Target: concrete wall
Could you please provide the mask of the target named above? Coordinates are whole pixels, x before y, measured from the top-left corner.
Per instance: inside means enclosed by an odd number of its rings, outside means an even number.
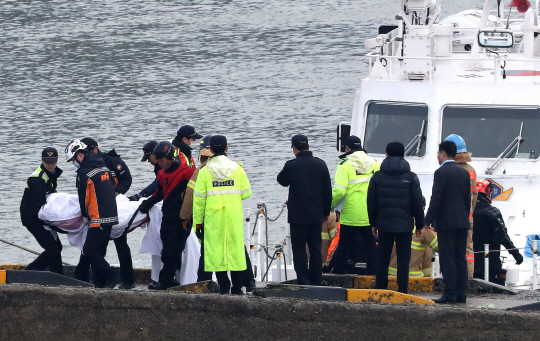
[[[16,285],[0,285],[0,340],[244,340],[425,340],[521,340],[536,339],[540,329],[540,313],[498,311],[483,309],[478,310],[425,306],[381,305],[354,303],[339,303],[248,297],[221,296],[216,294],[193,294],[144,292]]]

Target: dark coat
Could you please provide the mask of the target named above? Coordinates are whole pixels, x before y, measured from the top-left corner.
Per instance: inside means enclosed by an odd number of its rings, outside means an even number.
[[[484,244],[490,244],[489,250],[500,250],[501,244],[507,249],[511,249],[516,248],[507,233],[507,230],[500,211],[489,203],[480,199],[477,202],[473,216],[474,222],[473,245],[475,252],[484,251]],[[475,253],[474,256],[475,261],[474,268],[475,277],[484,278],[484,253]],[[490,269],[498,270],[502,268],[502,263],[500,257],[500,252],[490,252],[489,257],[489,265]],[[512,254],[519,253],[518,249],[510,252]]]
[[[91,228],[112,226],[118,224],[118,217],[117,206],[115,196],[115,181],[111,172],[105,165],[104,161],[100,156],[90,150],[85,155],[80,167],[77,171],[77,185],[80,207],[82,216],[89,218]]]
[[[278,183],[285,187],[289,186],[288,211],[288,222],[292,224],[317,224],[322,223],[323,217],[329,216],[331,207],[332,195],[332,189],[330,175],[326,163],[322,160],[313,156],[312,152],[308,151],[302,151],[297,154],[297,158],[286,162],[284,167],[277,177]]]
[[[24,192],[20,207],[21,220],[23,225],[28,227],[32,225],[43,225],[43,222],[38,218],[38,214],[41,208],[46,202],[46,198],[47,194],[56,192],[57,184],[57,179],[63,172],[58,166],[53,173],[46,170],[42,164],[27,181],[27,186]],[[46,182],[44,178],[48,178]],[[43,174],[47,175],[44,177]]]
[[[433,224],[436,231],[445,231],[457,229],[470,229],[469,217],[471,201],[470,175],[465,169],[454,162],[447,162],[435,171],[431,198],[429,208],[424,220],[426,225]]]
[[[103,160],[106,166],[113,174],[117,181],[115,189],[115,192],[122,194],[127,193],[132,183],[132,177],[130,173],[129,169],[125,163],[115,151],[114,149],[106,153],[103,153],[99,150],[98,154]]]
[[[142,197],[148,197],[152,195],[158,188],[158,183],[157,178],[158,174],[161,169],[161,167],[157,164],[155,165],[154,166],[154,172],[156,176],[156,178],[152,183],[142,190],[139,194]]]
[[[388,157],[382,162],[380,170],[375,173],[372,177],[369,184],[367,199],[367,205],[370,225],[382,231],[395,233],[408,232],[412,232],[415,221],[417,230],[424,228],[424,218],[422,197],[422,193],[419,180],[416,174],[410,171],[410,167],[408,163],[404,158],[398,157]]]

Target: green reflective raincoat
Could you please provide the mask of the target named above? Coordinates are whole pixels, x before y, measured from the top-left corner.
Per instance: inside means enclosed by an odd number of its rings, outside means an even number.
[[[355,226],[369,226],[369,219],[367,211],[367,193],[370,179],[375,172],[379,170],[380,166],[373,158],[369,156],[363,151],[357,151],[350,154],[339,163],[334,180],[334,187],[332,193],[332,207],[335,207],[338,202],[346,195],[340,218],[340,223],[344,225]]]
[[[249,181],[242,167],[237,163],[230,160],[223,154],[209,159],[205,167],[201,168],[195,185],[193,203],[193,225],[204,224],[204,255],[205,261],[204,270],[209,272],[228,271],[242,271],[247,268],[245,256],[244,241],[242,200],[251,197],[251,190]]]

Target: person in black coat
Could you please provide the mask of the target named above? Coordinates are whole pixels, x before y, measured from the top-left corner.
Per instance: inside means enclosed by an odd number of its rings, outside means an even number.
[[[419,180],[416,174],[410,171],[410,166],[404,158],[404,145],[398,141],[387,144],[386,151],[387,158],[382,162],[380,170],[376,172],[370,180],[367,197],[367,205],[370,224],[373,229],[373,234],[378,238],[376,284],[376,289],[388,289],[388,269],[394,244],[395,242],[398,265],[397,269],[398,291],[404,293],[408,293],[409,275],[409,265],[411,253],[411,246],[413,229],[415,224],[417,237],[421,235],[424,224],[424,219],[422,193]]]
[[[492,183],[488,180],[480,180],[476,182],[478,194],[478,200],[473,215],[474,223],[473,246],[475,252],[474,257],[474,278],[484,279],[484,244],[489,244],[489,249],[495,251],[489,253],[489,281],[504,286],[506,270],[502,269],[502,263],[500,257],[500,252],[501,244],[507,249],[513,249],[508,252],[514,257],[517,265],[523,263],[523,257],[514,245],[508,234],[501,212],[495,207],[491,205]]]
[[[456,164],[454,159],[458,149],[453,141],[444,141],[439,144],[438,159],[440,166],[435,172],[431,200],[424,222],[427,227],[432,224],[438,234],[440,262],[441,270],[445,286],[444,292],[441,298],[433,301],[437,303],[452,303],[457,302],[466,303],[466,294],[468,274],[467,270],[466,251],[467,235],[470,228],[469,218],[471,198],[470,175],[465,169]]]
[[[48,267],[51,272],[63,274],[62,260],[61,258],[62,244],[56,232],[49,231],[44,228],[45,223],[37,217],[41,208],[46,202],[47,195],[56,192],[57,184],[57,178],[62,174],[62,170],[57,167],[58,153],[55,148],[49,147],[42,150],[42,163],[28,179],[21,203],[20,208],[21,219],[22,223],[29,231],[44,250],[37,258],[26,267],[26,270],[36,270],[40,271],[44,270]]]
[[[296,159],[287,161],[283,169],[277,176],[278,183],[285,187],[289,186],[288,211],[288,219],[291,229],[291,240],[294,262],[294,266],[299,284],[320,285],[322,277],[322,257],[321,253],[322,235],[322,223],[326,222],[330,213],[332,197],[332,189],[330,175],[326,163],[322,160],[313,156],[310,150],[307,137],[303,135],[295,135],[292,139],[292,146]],[[310,255],[309,270],[306,249],[307,242]]]

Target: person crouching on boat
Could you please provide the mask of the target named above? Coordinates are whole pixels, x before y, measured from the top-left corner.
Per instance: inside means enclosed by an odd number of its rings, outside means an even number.
[[[186,241],[189,236],[191,229],[184,225],[184,221],[180,217],[180,212],[183,202],[183,195],[190,179],[193,173],[194,169],[183,164],[174,155],[174,147],[169,141],[162,141],[155,146],[153,153],[162,169],[158,172],[158,188],[154,194],[140,204],[139,209],[141,213],[146,214],[159,201],[163,200],[162,211],[163,216],[160,231],[160,235],[163,245],[161,256],[163,267],[159,275],[159,282],[156,284],[151,284],[148,289],[159,290],[166,290],[167,288],[180,285],[175,278],[176,270],[180,268],[182,251],[185,249]]]
[[[193,222],[197,229],[204,228],[203,238],[204,250],[204,271],[209,272],[215,272],[220,286],[221,294],[229,293],[229,287],[233,295],[243,295],[244,275],[243,271],[247,269],[244,240],[242,200],[251,197],[251,189],[249,181],[242,167],[237,163],[230,160],[226,155],[228,149],[226,136],[216,135],[210,139],[210,148],[214,156],[209,159],[205,167],[200,169],[195,185],[193,201]],[[232,288],[227,274],[229,270],[231,274]]]
[[[508,252],[514,257],[517,265],[523,263],[523,257],[514,245],[507,233],[506,227],[500,211],[495,207],[491,205],[491,196],[493,187],[490,181],[486,180],[480,180],[476,182],[476,187],[478,194],[478,199],[473,216],[475,224],[475,232],[473,235],[475,264],[474,271],[474,278],[484,278],[484,244],[489,244],[489,249],[495,251],[489,253],[489,281],[501,285],[505,285],[505,280],[506,270],[502,269],[502,265],[500,257],[500,250],[501,244],[507,249],[515,249]]]
[[[78,140],[72,140],[65,149],[67,162],[72,162],[77,170],[77,179],[76,183],[81,213],[85,221],[90,222],[80,261],[74,272],[75,278],[88,281],[88,268],[84,265],[90,262],[94,276],[94,282],[97,287],[115,288],[119,275],[117,269],[112,268],[105,259],[106,250],[113,225],[118,224],[118,215],[115,197],[115,180],[111,173],[106,167],[102,158],[92,151],[86,150],[87,146]]]
[[[345,141],[346,153],[340,156],[342,160],[339,164],[336,171],[332,193],[332,207],[336,207],[340,201],[344,200],[343,208],[340,217],[340,239],[334,255],[335,266],[333,268],[333,273],[345,273],[345,268],[348,260],[355,249],[362,248],[367,257],[367,274],[371,275],[375,273],[377,266],[377,248],[375,238],[372,233],[367,210],[367,195],[369,182],[374,173],[380,169],[379,164],[363,150],[360,138],[350,135]],[[358,236],[360,236],[361,243],[356,242]]]
[[[44,222],[38,218],[38,213],[42,207],[46,202],[47,195],[56,192],[57,184],[57,178],[62,174],[62,170],[57,167],[58,153],[55,148],[49,147],[42,150],[42,163],[32,174],[28,179],[21,203],[20,208],[21,219],[22,223],[35,238],[36,240],[45,251],[40,254],[35,260],[26,267],[26,270],[44,270],[48,267],[51,272],[63,274],[62,260],[61,257],[62,245],[56,232],[44,229]]]

